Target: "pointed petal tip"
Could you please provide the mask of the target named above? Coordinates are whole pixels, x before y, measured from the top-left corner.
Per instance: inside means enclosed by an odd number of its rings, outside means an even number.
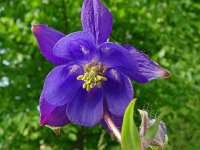
[[[44,126],[46,123],[47,122],[43,119],[41,119],[40,122],[40,126]]]
[[[157,76],[161,78],[167,78],[171,75],[169,71],[164,69],[160,69],[162,70],[157,71]]]
[[[41,122],[40,123],[39,125],[41,126],[45,126],[45,124]]]
[[[36,32],[38,30],[38,26],[39,25],[35,24],[34,25],[33,24],[31,28],[32,32]]]
[[[33,25],[32,25],[31,29],[33,33],[35,33],[39,32],[42,28],[43,27],[47,25],[41,24],[35,24]]]
[[[164,69],[163,69],[161,73],[160,72],[161,77],[166,78],[167,78],[171,75],[169,71]]]

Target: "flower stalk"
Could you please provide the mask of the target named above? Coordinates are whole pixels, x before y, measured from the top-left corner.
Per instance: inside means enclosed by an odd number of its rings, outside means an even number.
[[[111,118],[107,113],[104,113],[104,119],[109,128],[115,136],[119,142],[120,144],[121,142],[121,134],[119,130],[114,123]]]

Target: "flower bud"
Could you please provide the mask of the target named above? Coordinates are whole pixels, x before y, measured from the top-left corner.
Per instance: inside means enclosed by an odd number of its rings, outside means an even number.
[[[153,146],[165,147],[163,146],[167,143],[168,139],[166,126],[164,122],[162,121],[161,120],[158,131],[154,139],[152,140],[154,141],[151,141],[150,145]],[[156,119],[151,119],[149,122],[149,127],[154,124],[155,120]]]
[[[165,124],[163,121],[160,121],[159,127],[156,135],[153,139],[154,140],[148,141],[146,141],[145,138],[144,138],[148,129],[149,128],[155,123],[156,119],[153,119],[149,120],[148,115],[148,113],[147,112],[143,110],[139,110],[142,120],[142,122],[140,128],[140,136],[143,142],[147,144],[148,145],[155,146],[164,147],[164,146],[167,142],[168,141],[166,125]]]

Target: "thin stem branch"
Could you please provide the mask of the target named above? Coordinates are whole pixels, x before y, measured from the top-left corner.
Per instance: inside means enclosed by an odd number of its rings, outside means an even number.
[[[145,141],[141,140],[141,150],[146,150],[146,147],[147,145]]]
[[[106,113],[104,113],[104,119],[109,128],[115,136],[120,143],[121,143],[121,134],[119,130],[115,125],[110,116]]]

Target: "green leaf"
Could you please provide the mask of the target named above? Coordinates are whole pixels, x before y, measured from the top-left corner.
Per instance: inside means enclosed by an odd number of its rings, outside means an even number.
[[[157,118],[155,122],[152,126],[148,128],[146,133],[145,136],[145,140],[148,141],[152,141],[156,135],[158,131],[161,119],[162,119],[164,115],[165,115],[169,112],[168,108],[164,108],[164,109]]]
[[[122,135],[122,141],[121,145],[123,150],[139,150],[141,149],[140,138],[138,130],[135,124],[133,116],[134,116],[134,107],[136,99],[133,99],[127,108],[125,112],[123,121],[122,130],[121,137]]]

